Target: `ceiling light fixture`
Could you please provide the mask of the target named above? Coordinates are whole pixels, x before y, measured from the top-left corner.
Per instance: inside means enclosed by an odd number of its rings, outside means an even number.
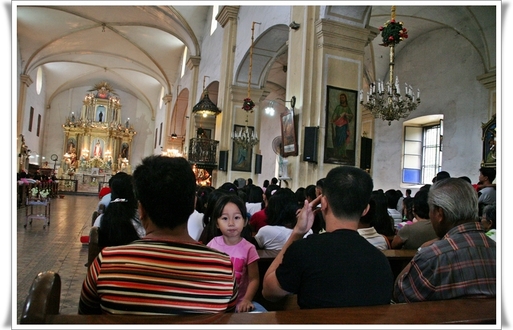
[[[389,80],[386,84],[379,80],[370,84],[370,89],[367,93],[366,103],[364,103],[363,96],[363,88],[360,92],[360,103],[368,110],[372,113],[375,118],[380,118],[388,122],[389,127],[392,121],[408,117],[411,112],[415,110],[420,103],[420,90],[417,88],[417,96],[415,97],[412,86],[405,83],[404,96],[401,94],[398,77],[396,75],[394,84],[394,69],[395,45],[408,37],[406,28],[403,27],[403,22],[395,22],[395,6],[392,6],[391,13],[391,20],[386,22],[383,27],[380,27],[383,42],[382,46],[390,47]]]
[[[247,94],[247,98],[244,99],[242,109],[246,111],[246,115],[245,126],[240,131],[236,132],[232,132],[232,138],[235,143],[241,146],[246,149],[250,149],[259,142],[258,136],[256,134],[254,129],[250,132],[248,125],[249,112],[253,112],[255,104],[251,99],[250,90],[251,92],[251,82],[252,64],[252,60],[254,41],[254,28],[255,24],[260,24],[262,23],[252,21],[252,31],[249,58],[248,83]]]
[[[274,116],[275,111],[274,106],[275,100],[281,100],[282,101],[286,103],[291,103],[291,108],[294,109],[295,107],[296,101],[296,97],[294,96],[293,95],[290,101],[289,101],[279,98],[274,99],[274,100],[270,101],[269,105],[265,108],[265,113],[269,115],[270,116]]]
[[[205,78],[209,76],[204,76],[203,83],[203,94],[202,98],[193,108],[192,112],[195,114],[200,114],[204,116],[202,117],[206,117],[209,115],[216,116],[221,113],[221,111],[210,99],[208,95],[208,91],[205,88]]]

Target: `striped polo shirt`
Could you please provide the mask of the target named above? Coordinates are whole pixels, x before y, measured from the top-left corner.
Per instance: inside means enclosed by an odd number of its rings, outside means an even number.
[[[134,314],[147,315],[221,312],[234,309],[236,303],[237,289],[234,271],[229,256],[200,244],[160,240],[140,239],[128,245],[104,248],[89,268],[82,289],[79,307],[79,314]]]

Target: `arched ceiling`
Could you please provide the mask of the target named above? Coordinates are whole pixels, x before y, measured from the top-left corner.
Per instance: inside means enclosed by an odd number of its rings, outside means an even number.
[[[47,104],[59,93],[73,87],[92,86],[102,80],[108,81],[114,88],[134,95],[148,106],[154,116],[157,109],[162,85],[167,93],[174,93],[173,84],[180,72],[182,54],[186,44],[192,56],[202,56],[200,47],[202,32],[210,25],[211,6],[102,6],[100,2],[91,1],[89,6],[53,6],[17,5],[17,33],[22,74],[31,73],[42,65],[46,76]],[[425,1],[427,6],[397,6],[396,17],[409,29],[409,40],[398,45],[396,53],[423,35],[442,28],[448,28],[460,34],[469,41],[481,56],[485,71],[495,70],[496,54],[496,10],[494,6],[443,6]],[[288,26],[277,25],[265,34],[257,37],[252,72],[252,86],[261,86],[278,91],[285,87],[287,62],[286,45]],[[377,28],[390,18],[390,6],[337,6],[333,7],[327,6],[325,12],[334,16],[345,17]],[[379,45],[381,41],[378,35],[366,51],[366,74],[376,77],[384,77],[388,69],[388,49]],[[237,84],[247,85],[247,57],[237,71]]]
[[[122,90],[135,96],[147,105],[154,115],[158,105],[161,88],[164,87],[166,93],[172,93],[172,86],[181,68],[181,60],[185,45],[193,56],[201,56],[197,37],[204,28],[209,12],[209,6],[172,7],[168,6],[34,6],[17,6],[17,31],[22,73],[29,74],[40,66],[44,66],[48,103],[59,93],[68,89],[81,86],[92,86],[102,80],[108,81],[117,90]]]

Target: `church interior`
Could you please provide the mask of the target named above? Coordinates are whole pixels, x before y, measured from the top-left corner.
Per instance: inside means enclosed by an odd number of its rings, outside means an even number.
[[[116,172],[132,173],[145,156],[186,157],[196,175],[198,185],[218,187],[224,183],[250,179],[258,186],[273,178],[292,190],[314,184],[336,166],[356,166],[370,173],[375,189],[411,189],[414,194],[442,170],[454,177],[466,176],[477,184],[480,167],[496,167],[498,185],[502,182],[501,163],[502,112],[501,107],[502,69],[501,1],[489,1],[465,4],[461,2],[375,3],[276,5],[267,2],[236,5],[194,4],[183,2],[147,4],[61,3],[16,2],[12,4],[12,173],[42,174],[57,180],[56,195],[52,202],[52,223],[44,231],[37,222],[27,229],[24,206],[13,211],[13,278],[18,286],[13,291],[13,318],[19,318],[21,306],[36,272],[51,268],[63,273],[62,311],[74,313],[86,269],[87,247],[78,240],[88,232],[98,194]]]

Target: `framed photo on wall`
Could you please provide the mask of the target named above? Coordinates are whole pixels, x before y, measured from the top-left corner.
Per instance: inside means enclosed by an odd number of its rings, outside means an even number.
[[[327,86],[326,103],[326,128],[324,154],[324,163],[329,163],[355,166],[355,156],[357,113],[357,103],[358,91],[345,89],[332,86]]]
[[[298,156],[298,149],[295,130],[294,117],[294,112],[290,110],[281,114],[281,128],[283,157],[294,156]]]
[[[233,141],[233,146],[231,170],[236,171],[251,172],[252,156],[252,148],[245,148],[238,144]],[[243,130],[245,126],[239,125],[234,125],[234,134],[238,134]],[[254,131],[254,127],[248,125],[249,133],[251,135]]]

